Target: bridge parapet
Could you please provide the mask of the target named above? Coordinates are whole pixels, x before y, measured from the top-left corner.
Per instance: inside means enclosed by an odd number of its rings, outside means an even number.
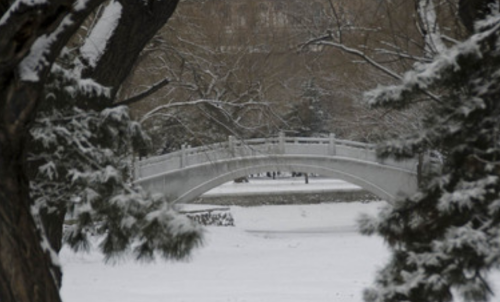
[[[241,158],[262,157],[274,155],[306,155],[312,157],[316,156],[346,158],[375,163],[415,172],[417,164],[416,160],[401,161],[387,160],[382,161],[376,157],[375,145],[346,140],[337,139],[333,134],[328,137],[287,137],[281,134],[277,137],[261,138],[242,140],[230,136],[228,141],[194,148],[183,146],[181,150],[167,154],[148,158],[138,161],[135,166],[135,176],[136,180],[176,170],[184,169],[188,167],[235,158]]]

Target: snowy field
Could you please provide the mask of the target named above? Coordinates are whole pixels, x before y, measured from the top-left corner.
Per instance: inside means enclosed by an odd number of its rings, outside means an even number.
[[[383,202],[362,203],[361,202],[328,204],[250,207],[252,208],[231,207],[231,212],[235,219],[236,227],[210,227],[206,229],[206,245],[195,251],[191,261],[179,263],[166,262],[159,260],[155,263],[143,264],[126,259],[115,265],[104,265],[101,254],[94,250],[87,254],[75,254],[65,248],[61,253],[64,275],[62,294],[65,302],[97,301],[102,302],[267,302],[315,302],[320,301],[339,302],[362,301],[362,290],[372,282],[376,269],[384,263],[388,253],[382,241],[376,237],[363,237],[356,232],[355,219],[362,212],[374,214]],[[497,289],[500,284],[500,274],[495,274]]]

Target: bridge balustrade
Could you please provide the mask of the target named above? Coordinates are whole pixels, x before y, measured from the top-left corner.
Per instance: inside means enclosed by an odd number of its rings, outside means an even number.
[[[234,158],[243,158],[264,156],[285,155],[329,156],[342,157],[364,161],[375,162],[385,165],[392,166],[408,170],[415,171],[416,167],[416,160],[400,161],[396,161],[389,159],[382,161],[377,158],[374,145],[346,140],[336,139],[333,134],[328,137],[321,138],[301,137],[285,137],[282,133],[279,137],[248,139],[246,140],[240,140],[230,136],[229,141],[210,145],[193,148],[188,146],[183,146],[181,150],[167,154],[148,158],[137,162],[135,168],[135,178],[137,179],[184,168],[192,166]]]

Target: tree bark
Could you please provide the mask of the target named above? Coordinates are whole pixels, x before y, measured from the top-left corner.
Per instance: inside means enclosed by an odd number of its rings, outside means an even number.
[[[46,211],[42,211],[40,213],[43,225],[48,242],[51,246],[54,252],[58,254],[63,246],[63,227],[65,219],[67,209],[63,208],[58,211],[51,213],[46,213]],[[62,268],[59,267],[53,272],[55,280],[59,287],[63,286],[62,285],[62,277],[63,275]]]
[[[142,92],[134,96],[122,101],[114,103],[113,106],[121,106],[125,105],[128,106],[146,99],[147,97],[152,95],[162,88],[169,84],[170,83],[170,79],[166,78],[154,84],[154,85]]]
[[[76,0],[60,0],[25,2],[19,5],[7,15],[8,9],[19,2],[0,0],[0,11],[3,17],[0,26],[0,260],[0,302],[59,302],[60,269],[54,262],[48,252],[48,243],[39,230],[33,216],[33,205],[29,195],[29,182],[27,174],[26,152],[30,126],[43,99],[44,88],[51,68],[63,48],[85,19],[95,8],[106,0],[87,0],[84,5],[76,5]],[[123,7],[123,15],[103,55],[95,68],[88,67],[83,73],[84,77],[91,78],[112,89],[112,97],[93,107],[99,109],[111,106],[117,91],[131,70],[140,52],[157,31],[165,24],[175,9],[178,0],[149,1],[147,6],[143,1],[131,0],[119,0]],[[54,219],[44,221],[53,248],[60,249],[63,211]],[[32,78],[25,79],[18,65],[32,54],[33,47],[38,40],[45,50],[36,52],[40,57],[31,57]],[[89,103],[102,99],[88,98]]]
[[[179,1],[177,0],[149,1],[149,5],[144,5],[143,1],[131,0],[121,0],[122,8],[121,16],[111,38],[107,42],[106,48],[103,54],[97,62],[95,67],[87,66],[82,73],[83,77],[92,79],[104,86],[112,88],[111,94],[111,98],[101,98],[97,100],[82,100],[85,105],[91,108],[98,110],[112,106],[118,91],[120,87],[132,70],[141,52],[147,44],[154,36],[166,23],[173,13]]]
[[[31,205],[29,197],[29,185],[24,172],[24,156],[22,138],[17,138],[13,141],[6,140],[5,132],[3,130],[0,135],[0,255],[0,296],[2,302],[29,302],[48,301],[53,302],[60,301],[58,287],[51,272],[59,269],[53,266],[52,262],[47,253],[41,247],[41,235],[36,226],[31,213]]]
[[[87,0],[85,8],[75,9],[73,0],[54,0],[49,2],[28,2],[20,4],[7,16],[4,9],[6,2],[2,2],[3,21],[0,25],[0,260],[0,298],[2,302],[60,302],[57,274],[59,268],[52,260],[44,240],[33,217],[33,205],[29,195],[29,181],[27,176],[26,153],[26,143],[29,136],[29,127],[34,118],[38,107],[42,99],[43,87],[53,63],[74,32],[78,29],[85,18],[102,0]],[[47,44],[37,61],[32,61],[34,64],[30,79],[25,79],[18,65],[30,55],[33,47],[40,37],[53,37],[52,43]],[[63,24],[63,20],[69,17],[72,23]]]

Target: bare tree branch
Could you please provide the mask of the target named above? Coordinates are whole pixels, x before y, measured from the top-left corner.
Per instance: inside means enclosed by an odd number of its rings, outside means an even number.
[[[170,83],[170,78],[166,78],[154,84],[150,87],[144,91],[134,96],[122,101],[113,104],[113,107],[125,105],[130,105],[138,102],[143,100],[152,95],[156,92]]]
[[[393,78],[397,80],[403,80],[403,77],[383,65],[379,63],[363,52],[357,49],[346,46],[346,45],[334,42],[331,35],[328,35],[313,39],[312,39],[303,44],[301,48],[304,49],[310,45],[323,45],[337,48],[349,54],[357,56],[361,58],[372,66]],[[428,97],[437,102],[440,103],[442,102],[439,97],[430,92],[426,90],[422,90]]]
[[[218,108],[222,110],[224,106],[233,107],[239,107],[237,108],[252,106],[263,106],[268,107],[272,104],[265,102],[258,102],[250,101],[241,103],[220,101],[219,100],[205,99],[199,99],[197,100],[181,102],[174,102],[159,106],[150,111],[143,115],[140,121],[142,123],[149,119],[159,112],[161,111],[165,111],[180,107],[195,106],[205,104],[209,104]]]

